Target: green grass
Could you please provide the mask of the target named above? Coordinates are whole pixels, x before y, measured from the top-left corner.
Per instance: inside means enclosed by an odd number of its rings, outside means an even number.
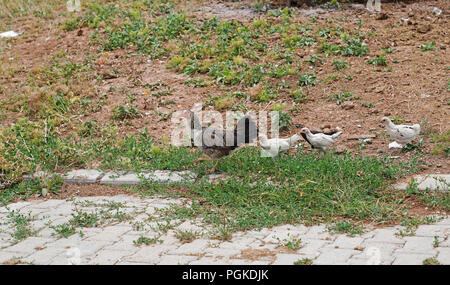
[[[450,211],[450,193],[447,191],[443,191],[421,190],[418,189],[418,183],[412,178],[406,190],[406,195],[413,196],[417,198],[422,201],[424,205],[432,207],[441,208],[447,211]],[[441,182],[449,188],[450,186],[443,181]]]
[[[294,265],[311,265],[313,264],[313,260],[309,258],[304,258],[299,260],[295,262],[294,261]]]
[[[149,246],[147,245],[155,244],[163,242],[157,238],[149,238],[144,236],[140,236],[137,240],[133,241],[134,245],[139,247],[140,246],[145,245]]]
[[[31,223],[34,219],[31,215],[31,212],[26,215],[18,211],[13,210],[6,216],[6,220],[0,224],[8,225],[12,232],[9,232],[12,238],[17,242],[21,241],[33,235],[37,232],[32,228]]]
[[[352,94],[351,92],[347,91],[344,90],[346,89],[342,89],[342,92],[338,93],[336,93],[331,97],[328,100],[335,101],[337,105],[339,105],[343,102],[345,101],[358,100],[360,99],[360,96]]]
[[[79,204],[75,203],[76,206],[85,207],[89,207],[96,206],[101,208],[94,211],[88,212],[82,210],[78,210],[74,213],[71,214],[72,218],[66,223],[55,226],[49,226],[55,231],[55,235],[60,238],[67,238],[72,235],[79,231],[80,235],[83,236],[81,229],[84,228],[88,228],[99,227],[107,224],[124,222],[132,219],[132,215],[128,214],[121,210],[122,207],[124,207],[121,203],[113,202],[110,202],[102,204],[88,204],[90,205],[83,204]]]
[[[185,187],[190,190],[183,195],[191,198],[194,202],[190,208],[176,206],[166,213],[170,218],[190,218],[199,217],[216,228],[218,236],[228,236],[230,232],[273,226],[286,223],[302,223],[311,224],[323,222],[358,221],[370,221],[382,224],[388,221],[401,220],[404,207],[398,199],[402,195],[384,190],[391,180],[414,169],[414,163],[402,166],[393,164],[386,159],[382,160],[349,155],[341,156],[329,154],[320,159],[312,155],[306,155],[300,152],[292,156],[283,156],[275,160],[259,157],[259,151],[249,148],[238,152],[226,159],[222,160],[217,170],[233,177],[213,184],[204,178]],[[143,185],[139,193],[145,193],[146,189],[151,193],[169,193],[167,187],[157,188],[153,184]],[[344,225],[337,228],[342,232],[360,233],[360,227]]]
[[[349,68],[349,64],[344,60],[334,59],[333,61],[333,65],[336,70],[341,71],[347,68]]]
[[[380,66],[385,66],[387,65],[387,61],[385,57],[383,56],[378,56],[378,57],[371,59],[370,59],[366,62],[369,64]]]
[[[419,46],[420,50],[424,52],[431,51],[437,51],[437,48],[434,46],[436,46],[436,42],[432,41],[434,42],[427,42]]]
[[[301,239],[302,238],[298,238],[291,236],[288,234],[288,238],[286,239],[281,240],[278,238],[277,238],[279,242],[281,247],[284,247],[288,249],[293,251],[297,251],[298,250],[304,246]]]
[[[46,19],[50,19],[54,17],[54,10],[61,7],[63,1],[59,0],[13,0],[15,1],[7,0],[0,0],[0,20],[4,19],[9,20],[13,20],[18,17],[33,15],[40,18]]]
[[[96,165],[99,169],[130,170],[135,171],[157,169],[180,170],[190,169],[200,175],[197,184],[187,184],[187,196],[194,199],[192,208],[176,207],[165,213],[170,217],[200,217],[216,229],[216,236],[225,239],[234,231],[293,222],[317,223],[322,221],[329,222],[333,231],[355,234],[361,232],[360,221],[389,222],[400,221],[405,212],[404,195],[417,195],[425,203],[446,209],[449,196],[427,193],[391,193],[384,188],[395,179],[414,171],[415,159],[408,164],[398,164],[385,158],[327,155],[321,160],[311,154],[297,154],[273,160],[259,157],[259,151],[253,148],[240,151],[220,162],[217,170],[232,177],[213,185],[202,177],[214,162],[208,162],[195,166],[191,163],[200,153],[168,145],[168,140],[156,141],[145,131],[118,137],[118,127],[133,124],[133,119],[142,117],[142,111],[136,103],[137,92],[129,87],[112,87],[107,91],[100,91],[93,87],[105,79],[94,67],[100,57],[109,55],[104,51],[127,50],[130,56],[143,55],[147,58],[167,58],[166,68],[186,75],[185,84],[193,88],[214,86],[226,90],[225,97],[211,97],[211,105],[220,110],[246,110],[247,96],[258,105],[277,104],[291,100],[301,104],[309,98],[314,101],[315,89],[322,89],[322,84],[333,84],[343,79],[354,80],[351,76],[338,73],[350,67],[348,57],[364,57],[370,51],[364,41],[375,34],[364,34],[361,30],[355,31],[341,25],[349,19],[332,19],[325,21],[313,18],[306,22],[294,21],[295,9],[274,9],[248,23],[214,18],[198,19],[177,8],[175,2],[163,0],[147,1],[85,1],[82,13],[60,14],[66,19],[57,23],[63,35],[81,28],[91,30],[91,44],[78,60],[63,51],[56,51],[46,64],[28,70],[5,60],[0,66],[0,79],[7,84],[19,74],[27,74],[18,89],[0,86],[0,92],[13,89],[0,104],[0,118],[5,118],[12,112],[21,116],[12,126],[2,126],[0,130],[0,174],[15,183],[0,191],[0,204],[7,204],[14,200],[48,192],[58,194],[62,182],[53,176],[22,182],[21,175],[41,170],[51,173]],[[47,13],[48,8],[65,8],[62,1],[1,1],[0,19],[13,19],[31,14],[43,19],[56,13]],[[127,220],[128,216],[116,208],[107,212],[77,213],[70,222],[54,229],[58,234],[66,237],[87,226],[96,226],[109,220],[120,221]],[[174,91],[162,82],[142,84],[133,73],[129,78],[134,87],[142,88],[144,94],[158,101],[157,105],[174,104],[165,100]],[[111,111],[109,124],[93,120],[81,121],[83,117],[102,110],[110,93],[126,96],[126,102],[119,102]],[[164,193],[174,195],[166,186],[147,184],[135,190],[142,194]],[[346,100],[356,100],[360,97],[344,90],[330,98],[338,104]],[[448,153],[445,138],[436,137],[437,153]],[[292,114],[281,112],[281,126],[288,130]],[[386,61],[385,55],[395,50],[387,49],[371,63],[382,66]],[[337,71],[324,76],[315,67],[330,65]],[[167,230],[173,226],[167,221],[158,224],[159,230]],[[160,120],[170,120],[170,114],[156,113]],[[307,57],[301,55],[305,48],[312,51]],[[254,95],[250,90],[254,87],[261,87]],[[371,107],[370,103],[361,102],[364,107]],[[434,48],[433,43],[424,48]]]
[[[340,221],[330,226],[329,229],[331,232],[338,233],[346,233],[352,236],[354,236],[358,234],[362,234],[364,231],[362,226],[360,225],[356,225],[354,222],[350,221]]]
[[[194,231],[188,230],[178,230],[175,232],[175,236],[180,242],[185,243],[189,243],[196,239],[199,235],[199,233]]]
[[[425,265],[442,265],[436,258],[432,257],[425,259],[422,264]]]

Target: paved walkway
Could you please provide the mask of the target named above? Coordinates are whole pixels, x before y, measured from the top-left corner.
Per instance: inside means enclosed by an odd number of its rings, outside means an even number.
[[[208,229],[191,221],[171,221],[172,227],[158,220],[158,210],[165,208],[172,203],[183,203],[183,200],[155,199],[142,199],[138,197],[121,195],[112,197],[94,197],[78,198],[70,201],[58,200],[23,202],[8,205],[8,208],[0,207],[0,263],[14,264],[182,264],[292,264],[300,260],[317,264],[422,264],[423,260],[434,256],[441,264],[450,264],[450,218],[444,219],[435,224],[419,226],[414,236],[396,237],[401,227],[392,227],[374,230],[355,237],[339,234],[330,234],[324,225],[307,227],[302,225],[286,225],[255,231],[234,233],[230,241],[221,241],[208,238]],[[63,233],[71,223],[72,213],[80,224],[98,223],[98,227],[76,228],[76,233],[66,238],[55,237],[56,229]],[[186,242],[193,234],[197,237],[192,241]],[[24,235],[29,237],[17,242]]]

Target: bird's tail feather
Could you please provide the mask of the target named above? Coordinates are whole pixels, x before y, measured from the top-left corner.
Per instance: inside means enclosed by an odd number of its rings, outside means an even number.
[[[334,134],[332,136],[333,139],[337,139],[343,132],[338,132]]]
[[[300,137],[296,134],[295,134],[289,138],[289,144],[290,146],[294,145],[298,140],[299,142]]]

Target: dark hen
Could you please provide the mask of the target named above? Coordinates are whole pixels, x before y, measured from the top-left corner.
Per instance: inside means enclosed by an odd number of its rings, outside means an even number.
[[[212,127],[207,127],[201,126],[200,122],[196,115],[190,110],[185,110],[184,115],[190,122],[191,137],[194,143],[194,146],[199,148],[203,153],[207,155],[210,159],[201,158],[196,160],[195,162],[212,159],[219,159],[215,165],[209,172],[214,172],[221,158],[228,155],[237,148],[242,145],[253,142],[258,135],[258,132],[256,124],[249,115],[245,116],[239,120],[235,128],[231,130],[216,129]]]

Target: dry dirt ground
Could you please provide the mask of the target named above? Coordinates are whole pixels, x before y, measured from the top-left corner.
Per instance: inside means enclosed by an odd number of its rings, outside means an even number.
[[[442,133],[449,131],[450,107],[450,93],[448,89],[450,53],[449,20],[450,2],[446,0],[427,1],[383,3],[383,12],[386,17],[371,13],[357,5],[349,6],[342,10],[330,10],[306,8],[296,8],[295,21],[304,22],[312,15],[320,19],[327,18],[340,19],[347,16],[348,21],[343,24],[349,27],[356,27],[361,18],[364,24],[362,31],[372,30],[377,36],[366,40],[370,52],[366,56],[345,58],[352,68],[346,70],[345,75],[351,76],[351,80],[321,81],[307,91],[308,100],[292,113],[292,128],[281,135],[300,131],[293,126],[300,123],[314,129],[326,128],[339,126],[345,131],[336,147],[338,151],[358,149],[360,140],[367,134],[380,134],[361,150],[364,155],[377,155],[397,152],[388,149],[389,140],[383,136],[384,130],[380,123],[381,117],[386,116],[402,118],[406,124],[421,123],[424,134],[429,134],[432,130]],[[129,92],[135,93],[135,103],[144,116],[119,125],[119,135],[134,133],[147,127],[149,134],[159,140],[165,136],[170,137],[172,127],[170,121],[159,121],[154,102],[150,99],[142,85],[163,82],[174,92],[163,99],[171,103],[157,111],[170,112],[192,108],[194,103],[205,102],[209,95],[219,96],[236,89],[217,85],[195,88],[186,86],[185,81],[189,77],[166,68],[167,58],[150,60],[131,49],[102,53],[95,61],[95,70],[105,78],[99,85],[93,78],[82,91],[96,96],[109,90],[117,90],[109,93],[105,105],[97,112],[77,117],[81,122],[94,119],[101,123],[110,123],[112,109],[119,104],[125,104],[127,97],[119,90],[126,87]],[[76,61],[84,58],[87,53],[97,51],[96,45],[89,46],[91,30],[86,28],[69,32],[62,31],[57,24],[63,20],[59,17],[48,20],[24,17],[2,26],[24,33],[16,39],[0,41],[0,59],[20,71],[0,79],[3,92],[0,92],[0,101],[8,101],[11,95],[24,89],[23,82],[30,72],[48,64],[56,52],[63,51]],[[195,5],[188,5],[191,14],[205,17],[216,16],[220,18],[245,22],[261,16],[252,9],[251,1],[225,2],[195,1]],[[450,167],[446,154],[431,155],[432,147],[431,136],[423,135],[426,165],[422,168],[424,173],[449,173]],[[374,71],[372,66],[367,64],[367,60],[379,55],[381,49],[394,47],[395,54],[386,54],[392,68],[391,72]],[[333,93],[340,92],[343,87],[360,96],[361,101],[353,101],[347,109],[327,99]],[[0,124],[5,127],[17,121],[22,113],[15,111],[5,111]],[[316,69],[318,79],[323,79],[334,72],[333,65],[328,61]],[[423,52],[419,47],[422,43],[436,41],[436,51]],[[250,110],[259,110],[267,108],[267,103],[247,102],[246,107]],[[288,110],[293,104],[287,95],[281,94],[275,103],[285,102]],[[314,51],[308,48],[296,51],[305,59]],[[432,7],[438,7],[444,12],[438,17],[432,14]],[[372,102],[373,108],[363,107],[360,102]],[[295,82],[298,77],[289,75],[285,80]],[[409,18],[409,23],[401,23],[401,18]],[[411,154],[404,154],[401,159],[408,159]],[[308,72],[308,67],[305,63],[303,70]],[[143,84],[133,87],[135,81]]]

